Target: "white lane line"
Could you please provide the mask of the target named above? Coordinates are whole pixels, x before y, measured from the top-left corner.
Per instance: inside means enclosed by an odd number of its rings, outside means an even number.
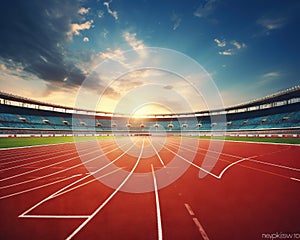
[[[74,144],[74,145],[79,143],[81,144],[82,142],[82,144],[95,141],[99,141],[96,139],[94,140],[82,141],[76,142],[72,141],[74,142],[66,142],[60,143],[48,144],[34,145],[18,147],[4,148],[0,148],[0,151],[12,150],[16,150],[30,148],[48,147],[55,146],[63,145],[66,144],[64,145]],[[105,139],[100,139],[103,140]],[[108,139],[110,139],[109,137]]]
[[[61,219],[79,219],[77,218],[82,219],[87,218],[90,216],[88,215],[24,215],[26,216],[22,216],[22,218],[41,218],[54,219],[52,218]]]
[[[197,165],[183,157],[170,149],[164,146],[164,148],[171,152],[183,160],[187,162],[193,166],[206,173],[218,179],[221,179],[224,173],[231,167],[243,161],[249,160],[249,159],[257,157],[258,156],[254,156],[238,160],[238,161],[232,163],[222,170],[222,172],[218,175],[216,175]]]
[[[26,171],[22,173],[13,175],[13,176],[8,177],[1,179],[0,178],[0,182],[3,181],[18,177],[24,175],[34,172],[39,171],[44,169],[49,168],[53,166],[58,165],[65,162],[70,161],[79,157],[78,156],[77,154],[75,157],[65,159],[65,160],[51,164],[38,168],[34,168],[36,169],[30,171]],[[97,148],[97,150],[81,155],[84,156],[89,155],[89,154],[98,152],[99,151]],[[91,149],[89,148],[85,149],[80,151],[86,152],[87,151],[91,151]],[[108,148],[109,147],[113,145],[109,145],[105,147],[104,146],[103,150]],[[60,155],[59,157],[63,156],[64,155]],[[1,190],[1,186],[0,188]]]
[[[128,143],[125,144],[111,150],[96,157],[89,159],[88,161],[82,162],[78,164],[72,166],[53,173],[49,174],[39,177],[21,182],[9,185],[2,187],[0,187],[0,189],[11,187],[27,183],[38,180],[64,172],[75,168],[81,166],[86,163],[93,161],[107,154],[117,150],[121,147],[127,145]],[[22,175],[34,172],[36,170],[32,170],[22,174],[19,174],[19,176]],[[61,162],[60,163],[72,160],[78,158],[78,156]],[[88,153],[83,155],[81,156],[84,156],[90,154]],[[44,167],[43,168],[45,168],[50,167],[48,166]],[[13,176],[9,178],[14,178],[14,176]],[[37,169],[41,171],[41,167],[40,169]],[[104,149],[108,148],[106,147],[107,148],[102,148]]]
[[[48,149],[42,148],[44,149],[39,149],[39,151],[37,151],[34,149],[30,149],[26,151],[23,150],[25,149],[18,150],[20,151],[7,150],[7,152],[6,153],[2,151],[1,154],[1,158],[0,162],[6,161],[7,159],[16,160],[21,157],[28,155],[33,155],[41,153],[49,153],[49,149]],[[64,149],[67,147],[63,146],[54,146],[53,148],[56,150]],[[67,148],[70,149],[73,147],[71,146]]]
[[[194,216],[195,215],[193,211],[189,205],[189,204],[186,203],[184,204],[188,212],[191,216]]]
[[[203,150],[207,152],[210,152],[220,154],[222,155],[231,157],[239,159],[245,158],[245,157],[229,154],[221,152],[221,153],[218,151],[216,151],[209,149],[198,147],[198,149]],[[289,150],[291,147],[290,145],[289,147],[275,151],[270,153],[265,153],[258,156],[263,156],[272,154],[281,152]],[[193,150],[179,145],[175,143],[171,143],[169,144],[177,147],[181,146],[180,147],[189,151],[193,151]],[[207,155],[206,154],[198,152],[203,155]],[[236,142],[239,143],[241,142]]]
[[[286,169],[294,171],[300,171],[300,169],[286,166],[284,165],[275,164],[261,161],[252,159],[253,158],[264,156],[264,154],[259,155],[250,157],[248,158],[242,158],[244,157],[229,154],[221,153],[221,155],[233,157],[241,160],[234,162],[232,162],[234,163],[229,165],[230,167],[236,164],[237,163],[244,161],[254,162],[257,163],[267,165],[284,169]],[[193,150],[189,149],[190,148],[182,147],[181,145],[181,148],[191,152],[193,152]],[[204,150],[205,150],[208,152],[216,152],[214,151],[210,151],[203,148],[198,148]],[[281,151],[276,151],[269,154],[273,154],[278,152],[282,152],[284,150],[279,150]],[[206,154],[200,153],[201,155],[205,155]],[[178,145],[172,144],[171,145],[175,146],[173,145],[177,146]]]
[[[183,160],[187,162],[193,166],[210,175],[218,179],[220,179],[219,176],[216,175],[204,169],[190,161],[186,159],[170,149],[165,146],[162,147],[164,148],[171,152]]]
[[[76,156],[74,157],[65,159],[65,160],[48,165],[47,165],[43,167],[38,168],[31,170],[18,174],[5,178],[1,179],[0,182],[14,178],[29,174],[35,172],[45,169],[53,167],[53,166],[61,164],[78,158],[78,156]],[[31,181],[38,180],[45,177],[45,174],[44,176],[35,178],[33,179],[20,182],[4,186],[1,186],[0,189],[4,189],[7,188],[12,187],[26,183],[33,182]],[[84,156],[94,153],[95,153],[99,150],[95,150],[97,151],[90,152],[83,155]]]
[[[124,185],[131,176],[137,167],[139,163],[143,152],[144,146],[144,140],[145,142],[144,138],[143,141],[140,153],[138,158],[134,166],[131,171],[127,176],[122,182],[116,190],[101,204],[86,220],[76,229],[65,239],[68,240],[69,240],[73,238],[82,228],[96,216],[105,206],[114,196]]]
[[[149,141],[151,145],[159,159],[163,167],[166,168],[166,167],[162,159],[154,146],[151,141]]]
[[[84,183],[78,185],[69,189],[56,194],[53,194],[51,199],[52,199],[65,194],[69,192],[73,191],[79,188],[89,184],[90,183],[91,183],[100,179],[107,176],[119,171],[124,168],[118,168],[113,171],[96,178],[95,178]],[[88,176],[87,176],[67,186],[68,187],[69,187],[87,178],[88,177],[92,176],[90,175]]]
[[[27,210],[18,216],[20,217],[20,218],[28,215],[26,214],[28,213],[45,202],[49,200],[59,196],[59,195],[66,194],[64,193],[69,192],[69,190],[65,190],[72,186],[81,181],[91,176],[91,174],[90,174],[86,176],[80,179],[79,179],[72,183],[64,187],[50,195],[46,198],[36,204],[32,207]],[[99,178],[99,179],[115,172],[117,171],[114,171],[97,178]],[[131,149],[134,145],[134,144],[124,153],[124,154]],[[103,167],[100,169],[96,171],[99,171],[105,168]],[[116,158],[119,159],[119,158],[120,157]],[[119,168],[118,170],[120,170]]]
[[[197,218],[194,217],[193,220],[198,229],[198,231],[199,231],[201,235],[204,240],[209,240],[209,239],[204,229]]]
[[[197,138],[193,138],[186,136],[184,136],[185,138],[190,139],[195,139],[199,141],[217,141],[238,143],[249,144],[266,145],[277,145],[290,146],[290,147],[294,146],[299,147],[300,145],[300,144],[287,143],[283,143],[267,142],[262,142],[264,141],[258,142],[250,141],[242,140],[244,141],[233,140],[217,139],[213,139]],[[173,136],[172,139],[174,139],[179,138]]]
[[[60,182],[62,182],[79,176],[77,175],[72,175],[74,176],[67,177],[63,179],[62,179],[49,183],[35,187],[21,191],[10,194],[3,196],[0,197],[0,200],[3,199],[11,197],[22,194],[32,191],[46,187],[51,185],[56,184]]]
[[[64,153],[62,152],[66,153],[69,152],[74,153],[74,149],[70,149],[70,150],[63,149],[60,151],[58,151],[55,149],[56,150],[49,153],[49,149],[47,152],[45,151],[34,154],[32,153],[27,153],[19,155],[17,156],[23,159],[13,159],[12,161],[8,162],[6,161],[12,159],[10,158],[5,158],[5,163],[3,160],[2,163],[0,165],[1,167],[8,164],[20,162],[33,159],[42,157],[46,156],[50,156],[55,154]],[[27,155],[31,156],[28,158],[24,158],[25,156],[29,156]]]
[[[299,179],[292,177],[290,179],[295,181],[299,181],[300,183],[300,179]]]
[[[151,163],[151,167],[153,179],[155,193],[156,205],[157,220],[158,234],[158,240],[162,240],[163,239],[162,234],[162,230],[161,215],[159,199],[157,184],[157,183],[153,166]]]
[[[209,239],[204,229],[197,218],[196,216],[195,218],[195,214],[194,212],[188,203],[185,203],[184,205],[190,216],[192,216],[192,218],[201,235],[204,240],[209,240]]]
[[[88,184],[89,183],[96,180],[101,178],[105,176],[107,176],[106,175],[96,178],[85,183],[83,183],[72,188],[67,190],[64,190],[74,185],[79,182],[84,180],[89,177],[91,176],[89,175],[86,176],[69,185],[60,190],[60,191],[53,194],[53,198],[59,196],[76,189]],[[107,167],[111,165],[117,161],[132,149],[135,145],[134,143],[133,145],[120,155],[112,161],[99,169],[91,173],[91,174],[95,174],[99,172]],[[122,170],[119,168],[117,168],[117,171]],[[116,170],[115,170],[112,172],[110,173],[116,172]]]
[[[73,155],[77,153],[75,152],[70,152],[72,153],[67,153],[60,155],[58,155],[48,158],[36,161],[23,164],[11,167],[7,167],[7,168],[0,169],[0,173],[1,172],[9,170],[16,169],[27,166],[37,164],[35,163],[39,163],[54,159],[59,158],[62,156],[66,156],[70,155],[74,154]],[[31,159],[30,157],[29,159]]]
[[[290,170],[295,171],[299,171],[300,173],[300,169],[295,168],[286,166],[284,165],[275,164],[266,162],[264,162],[257,160],[251,160],[253,159],[249,160],[249,161],[258,163],[272,166],[276,167]]]

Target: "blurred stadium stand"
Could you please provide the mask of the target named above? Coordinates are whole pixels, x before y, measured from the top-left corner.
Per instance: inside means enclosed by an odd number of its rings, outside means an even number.
[[[267,133],[292,134],[300,134],[300,86],[296,87],[259,99],[250,102],[227,108],[191,113],[170,114],[146,116],[135,118],[129,116],[121,115],[116,116],[112,113],[96,112],[83,109],[74,109],[62,106],[49,104],[0,92],[0,134],[32,134],[55,133],[65,134],[76,133],[104,133],[111,134],[120,133],[163,132],[169,134],[207,134],[216,132],[229,134],[236,133],[250,133],[254,134]]]

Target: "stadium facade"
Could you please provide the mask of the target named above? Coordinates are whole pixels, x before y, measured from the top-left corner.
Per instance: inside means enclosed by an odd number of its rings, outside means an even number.
[[[295,87],[249,102],[222,109],[218,109],[189,113],[147,115],[143,116],[134,117],[122,114],[78,109],[45,103],[1,92],[0,93],[0,135],[5,137],[22,136],[89,135],[142,135],[147,134],[190,135],[222,135],[259,136],[276,134],[282,136],[300,136],[300,85]]]

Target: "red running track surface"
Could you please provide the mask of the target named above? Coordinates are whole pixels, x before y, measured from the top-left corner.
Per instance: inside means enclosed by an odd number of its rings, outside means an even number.
[[[122,137],[124,138],[107,139],[96,142],[73,143],[0,150],[0,219],[0,239],[167,239],[171,240],[178,239],[265,239],[275,234],[294,234],[300,237],[299,217],[300,189],[300,146],[293,145],[211,141],[194,138],[166,137]]]

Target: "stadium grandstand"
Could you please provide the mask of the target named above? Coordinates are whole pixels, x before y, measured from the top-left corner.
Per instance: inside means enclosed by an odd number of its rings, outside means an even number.
[[[151,115],[134,117],[118,114],[82,109],[76,109],[68,107],[46,103],[9,94],[0,91],[0,135],[3,137],[45,135],[89,135],[94,134],[98,135],[125,134],[150,134],[163,132],[171,135],[184,134],[210,135],[214,134],[225,135],[253,135],[274,134],[298,136],[300,133],[300,85],[295,87],[249,102],[226,108],[189,113]]]

